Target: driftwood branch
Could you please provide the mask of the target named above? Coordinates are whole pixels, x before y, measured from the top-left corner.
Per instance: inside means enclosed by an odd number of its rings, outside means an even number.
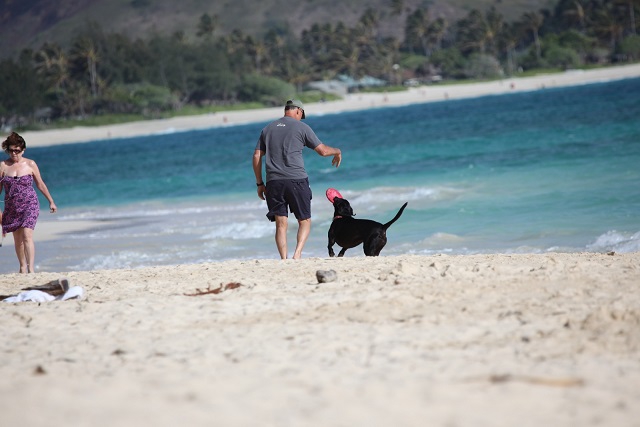
[[[584,385],[584,380],[572,377],[560,377],[556,378],[548,377],[542,377],[522,375],[503,374],[505,375],[491,375],[487,377],[477,377],[469,379],[471,381],[483,381],[487,380],[492,383],[520,382],[539,385],[555,387],[579,387]]]
[[[211,294],[218,294],[224,291],[231,290],[244,286],[240,283],[236,282],[231,282],[224,285],[222,284],[218,287],[212,289],[210,284],[205,290],[196,288],[196,291],[193,293],[185,293],[184,296],[199,296]]]

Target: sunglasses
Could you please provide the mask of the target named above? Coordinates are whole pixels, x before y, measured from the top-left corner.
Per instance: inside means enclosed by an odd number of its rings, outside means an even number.
[[[7,152],[15,154],[21,153],[24,150],[20,149],[8,149]]]

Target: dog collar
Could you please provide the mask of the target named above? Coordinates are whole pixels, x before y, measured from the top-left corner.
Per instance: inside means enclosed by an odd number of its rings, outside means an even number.
[[[341,216],[334,216],[333,220],[334,218],[334,220],[337,219],[344,218]]]

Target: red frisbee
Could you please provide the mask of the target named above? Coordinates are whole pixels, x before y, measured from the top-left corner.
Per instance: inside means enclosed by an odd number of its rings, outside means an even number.
[[[333,188],[328,188],[326,191],[326,196],[328,200],[332,203],[334,202],[335,197],[342,198],[343,198],[339,191]]]

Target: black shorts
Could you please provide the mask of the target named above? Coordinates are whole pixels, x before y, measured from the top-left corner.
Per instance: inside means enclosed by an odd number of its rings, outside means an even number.
[[[275,216],[283,216],[288,217],[288,211],[290,210],[298,220],[305,220],[311,218],[311,205],[312,193],[309,184],[308,178],[292,180],[285,179],[266,182],[266,200],[269,211],[266,216],[271,222],[275,221]]]

